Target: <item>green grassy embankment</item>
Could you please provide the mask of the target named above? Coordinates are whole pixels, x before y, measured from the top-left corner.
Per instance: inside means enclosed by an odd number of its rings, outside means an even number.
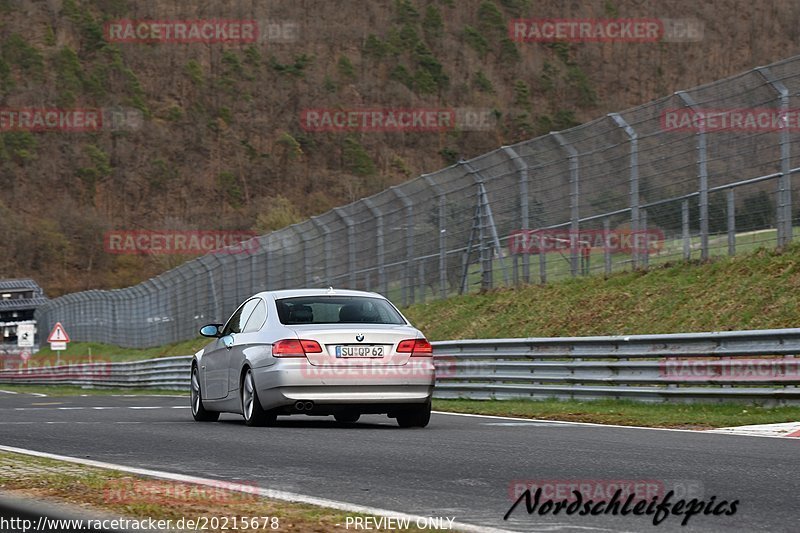
[[[646,272],[617,273],[607,278],[596,276],[566,280],[542,286],[534,285],[455,297],[445,300],[412,306],[404,310],[409,319],[432,340],[475,338],[536,337],[667,333],[800,327],[800,245],[794,245],[783,253],[763,249],[730,258],[718,258],[708,263],[674,263],[652,268]]]

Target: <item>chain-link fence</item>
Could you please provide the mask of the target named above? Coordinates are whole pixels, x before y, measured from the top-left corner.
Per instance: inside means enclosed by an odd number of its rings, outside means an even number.
[[[104,342],[129,347],[147,347],[193,338],[202,324],[224,320],[244,298],[261,290],[304,287],[356,288],[381,292],[401,306],[502,285],[549,282],[561,278],[639,268],[669,261],[732,254],[762,246],[785,246],[792,239],[792,227],[800,212],[792,210],[791,191],[799,178],[790,158],[800,142],[800,56],[601,118],[580,126],[495,150],[261,237],[243,253],[211,253],[135,286],[122,290],[80,292],[52,300],[38,311],[41,332],[60,320],[75,340]]]

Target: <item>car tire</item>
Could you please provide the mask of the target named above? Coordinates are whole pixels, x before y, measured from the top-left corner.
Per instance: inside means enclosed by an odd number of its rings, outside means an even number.
[[[334,417],[337,422],[345,424],[356,423],[360,418],[360,413],[352,411],[342,411],[334,414]]]
[[[199,372],[196,365],[193,365],[191,375],[191,408],[193,417],[195,421],[206,422],[210,422],[217,421],[220,415],[220,412],[209,411],[204,408],[202,400],[202,394],[199,375]]]
[[[423,428],[427,426],[430,420],[431,412],[431,404],[430,401],[422,405],[411,408],[397,414],[397,422],[400,427],[405,428],[418,427]]]
[[[247,426],[261,426],[270,425],[276,421],[277,416],[273,413],[263,409],[258,398],[257,390],[255,386],[252,370],[248,368],[243,378],[241,390],[242,408],[243,417]]]

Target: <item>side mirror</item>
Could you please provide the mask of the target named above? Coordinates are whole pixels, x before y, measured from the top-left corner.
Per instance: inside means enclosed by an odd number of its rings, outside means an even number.
[[[200,330],[200,334],[205,337],[218,338],[220,337],[220,328],[223,324],[210,324],[203,326]]]

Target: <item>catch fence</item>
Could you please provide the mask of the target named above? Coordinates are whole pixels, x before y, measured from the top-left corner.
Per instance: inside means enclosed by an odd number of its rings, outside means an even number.
[[[574,127],[495,150],[255,239],[238,254],[230,250],[205,255],[135,286],[119,290],[79,292],[51,300],[38,310],[39,331],[47,331],[60,320],[74,340],[103,342],[128,347],[149,347],[193,338],[202,324],[223,321],[247,296],[263,290],[328,286],[379,291],[401,306],[467,292],[526,283],[545,283],[562,278],[642,268],[670,261],[733,254],[762,246],[782,248],[789,244],[800,213],[793,205],[791,191],[796,189],[800,164],[792,159],[800,141],[800,55]]]

